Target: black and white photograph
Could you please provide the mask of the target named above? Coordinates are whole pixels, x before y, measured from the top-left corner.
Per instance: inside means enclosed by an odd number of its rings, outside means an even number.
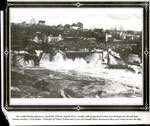
[[[19,99],[26,99],[22,102],[27,102],[29,98],[31,102],[40,100],[47,99],[52,103],[62,103],[67,104],[71,103],[92,104],[143,104],[143,69],[142,65],[143,63],[142,59],[143,16],[143,12],[141,8],[11,8],[10,11],[10,51],[11,49],[10,56],[10,93],[12,101],[19,102]]]
[[[47,0],[41,1],[8,0],[5,11],[0,12],[1,20],[0,19],[1,28],[1,71],[2,111],[6,119],[10,125],[73,125],[103,125],[108,124],[113,125],[132,124],[149,124],[149,61],[149,1],[114,1],[110,0],[101,2],[97,0],[95,2],[87,1],[78,2],[69,0],[65,1],[51,1]]]

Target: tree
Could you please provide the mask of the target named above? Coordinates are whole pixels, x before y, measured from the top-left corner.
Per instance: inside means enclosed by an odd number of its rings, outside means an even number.
[[[120,25],[119,28],[120,32],[121,31],[124,29],[122,25]]]
[[[36,24],[35,20],[32,16],[30,20],[29,19],[29,24]]]
[[[77,26],[77,24],[73,23],[72,26]]]
[[[64,28],[66,29],[64,30],[69,30],[71,26],[69,25],[71,24],[65,24]]]

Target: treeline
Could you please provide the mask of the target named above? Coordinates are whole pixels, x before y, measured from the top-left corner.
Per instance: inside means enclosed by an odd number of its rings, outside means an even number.
[[[25,45],[27,41],[28,42],[31,38],[32,40],[35,36],[36,31],[37,32],[40,32],[41,39],[43,35],[49,35],[51,34],[55,36],[56,35],[64,33],[62,32],[64,31],[57,29],[55,26],[51,27],[53,26],[37,25],[35,24],[28,26],[19,25],[15,24],[16,25],[12,25],[11,28],[11,39],[12,45]]]
[[[66,28],[62,29],[57,27],[58,26],[52,26],[42,25],[34,24],[27,26],[15,24],[11,25],[11,41],[12,45],[20,45],[25,46],[28,42],[29,40],[34,38],[36,32],[40,32],[40,35],[39,33],[41,40],[43,37],[44,36],[50,36],[48,35],[57,36],[60,34],[61,34],[63,38],[68,37],[74,37],[79,39],[80,38],[96,38],[97,42],[102,41],[106,40],[105,39],[105,33],[98,34],[94,32],[91,30],[80,30],[82,29],[78,30],[79,29],[75,30]]]

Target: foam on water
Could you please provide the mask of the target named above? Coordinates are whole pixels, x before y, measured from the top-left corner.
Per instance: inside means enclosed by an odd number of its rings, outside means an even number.
[[[45,61],[49,62],[50,60],[50,54],[44,53],[42,57],[41,58],[42,63],[43,62],[47,62]]]
[[[64,57],[61,53],[57,53],[53,58],[53,59],[51,62],[47,60],[41,60],[40,62],[40,66],[44,67],[51,70],[56,71],[63,72],[67,74],[68,73],[71,71],[73,71],[77,73],[78,75],[82,75],[89,76],[97,78],[103,78],[106,80],[110,80],[114,82],[125,84],[134,85],[140,87],[142,87],[142,74],[137,74],[132,72],[125,69],[110,69],[104,68],[107,66],[103,64],[102,65],[101,55],[97,53],[89,54],[91,55],[84,58],[80,58],[78,57],[73,60],[71,59],[64,58]],[[114,62],[115,62],[115,58],[114,60],[113,57],[110,57],[113,59],[109,59],[111,60]]]

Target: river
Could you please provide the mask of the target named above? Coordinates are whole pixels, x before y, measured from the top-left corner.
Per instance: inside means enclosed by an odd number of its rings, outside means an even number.
[[[73,59],[64,57],[61,53],[58,53],[54,56],[52,61],[49,60],[49,54],[44,54],[40,62],[40,66],[36,67],[32,66],[32,62],[30,65],[18,68],[12,66],[11,77],[11,97],[14,98],[102,98],[123,97],[142,97],[142,92],[143,88],[142,83],[142,73],[136,73],[127,69],[109,69],[102,61],[102,56],[98,53],[93,53],[88,55],[84,57],[77,57]]]

